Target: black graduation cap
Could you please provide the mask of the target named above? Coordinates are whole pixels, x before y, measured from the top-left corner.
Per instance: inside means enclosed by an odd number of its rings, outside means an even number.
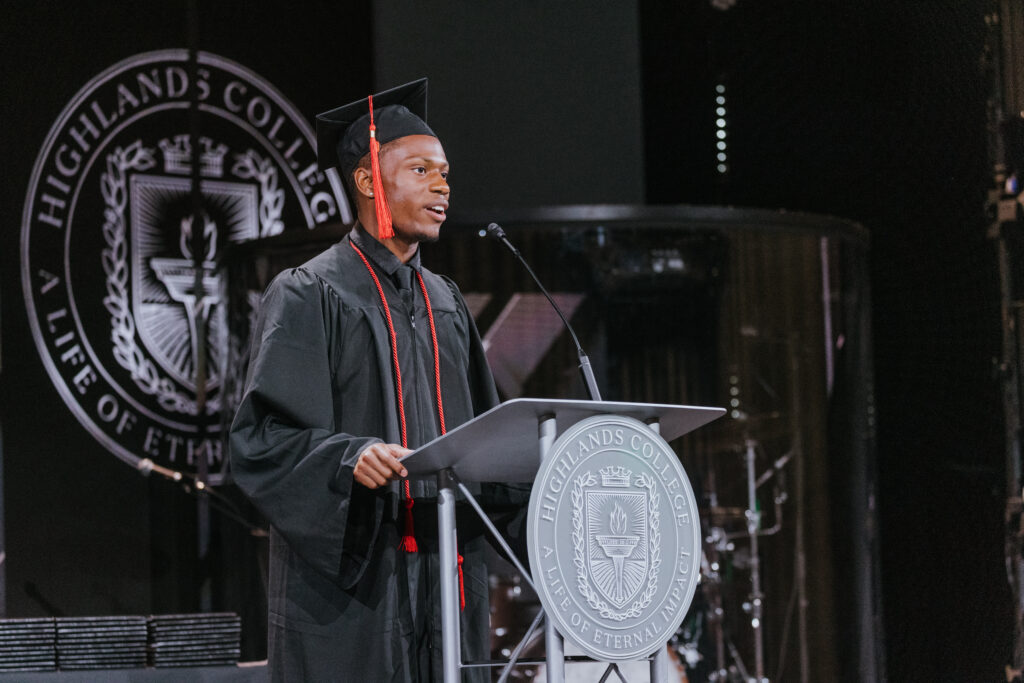
[[[369,99],[365,98],[317,115],[316,126],[319,169],[324,170],[337,166],[345,177],[350,176],[360,159],[370,151],[370,128]],[[426,123],[427,113],[427,78],[420,79],[373,95],[374,120],[376,127],[376,139],[382,144],[410,135],[422,135],[437,136]]]

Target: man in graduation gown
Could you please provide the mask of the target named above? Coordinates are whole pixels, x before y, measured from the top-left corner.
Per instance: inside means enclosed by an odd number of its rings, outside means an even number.
[[[255,327],[247,386],[231,429],[230,454],[234,479],[271,523],[269,587],[269,667],[274,681],[441,681],[440,598],[436,519],[436,485],[431,481],[407,481],[400,457],[496,404],[497,396],[476,327],[455,284],[421,267],[419,243],[436,240],[449,201],[448,164],[440,143],[425,123],[426,79],[374,96],[372,117],[367,99],[318,116],[321,167],[338,165],[357,207],[358,223],[343,240],[300,267],[281,273],[267,288]],[[459,544],[465,605],[461,613],[462,656],[465,661],[488,659],[488,575],[483,559],[483,527],[460,508]],[[523,503],[522,489],[484,485],[480,494],[494,509]],[[463,680],[489,680],[488,669],[468,669]],[[381,151],[371,154],[371,119]]]

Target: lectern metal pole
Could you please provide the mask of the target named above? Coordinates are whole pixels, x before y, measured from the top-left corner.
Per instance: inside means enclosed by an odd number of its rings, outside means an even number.
[[[457,549],[455,503],[455,481],[450,469],[444,469],[437,473],[438,499],[438,520],[442,632],[442,653],[444,683],[459,683],[461,663]]]
[[[545,619],[546,670],[548,683],[564,683],[565,675],[564,650],[563,638],[554,627],[552,619]],[[552,454],[552,450],[556,437],[556,421],[553,416],[542,417],[539,427],[539,439],[540,459],[542,464]],[[533,577],[535,582],[542,582],[546,578],[542,575]]]
[[[549,619],[545,619],[545,626],[546,663],[547,683],[564,683],[565,675],[565,670],[563,640],[561,635],[557,631]]]
[[[650,683],[667,683],[668,679],[669,666],[668,653],[667,648],[662,646],[654,655],[650,661]],[[655,433],[660,435],[660,422],[656,420],[652,420],[647,423],[649,428]]]

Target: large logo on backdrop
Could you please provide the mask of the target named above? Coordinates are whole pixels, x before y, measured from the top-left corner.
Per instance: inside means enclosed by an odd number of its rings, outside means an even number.
[[[337,176],[317,172],[313,130],[277,89],[244,67],[215,55],[200,53],[193,73],[185,50],[168,50],[135,55],[94,78],[70,101],[49,133],[33,170],[23,216],[21,247],[22,286],[35,341],[49,374],[69,408],[90,433],[117,456],[134,465],[143,457],[174,468],[193,469],[203,456],[212,471],[218,471],[224,459],[219,433],[220,387],[230,344],[224,319],[225,276],[217,261],[229,244],[273,235],[288,229],[309,229],[325,222],[352,219]],[[207,366],[205,411],[199,414],[195,376],[204,336]],[[197,211],[191,192],[194,160],[198,160],[202,208]],[[197,148],[193,148],[191,99],[199,99]]]
[[[645,424],[631,418],[616,416],[594,416],[572,426],[559,437],[537,475],[531,496],[528,521],[528,547],[533,578],[545,612],[562,634],[594,659],[613,661],[633,660],[650,654],[668,641],[679,627],[692,600],[698,580],[701,551],[700,527],[692,487],[677,457],[665,441]]]

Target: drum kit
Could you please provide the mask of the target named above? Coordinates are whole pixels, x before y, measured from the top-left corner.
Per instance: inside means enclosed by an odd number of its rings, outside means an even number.
[[[781,413],[769,413],[754,418],[735,412],[717,429],[710,429],[709,455],[700,468],[703,506],[700,514],[704,539],[700,589],[689,614],[670,645],[685,664],[688,683],[767,683],[765,648],[765,609],[764,574],[760,547],[762,539],[778,534],[782,530],[785,504],[789,498],[787,472],[794,455],[792,440],[787,438],[789,426]],[[769,453],[782,443],[784,451],[772,460]],[[768,511],[762,506],[770,501]]]

